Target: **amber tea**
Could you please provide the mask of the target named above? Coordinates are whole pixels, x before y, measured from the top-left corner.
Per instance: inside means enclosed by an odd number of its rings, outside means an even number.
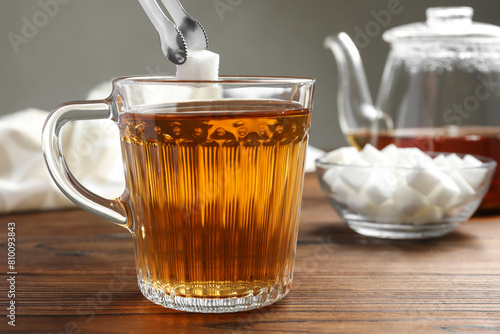
[[[193,103],[142,110],[121,115],[122,145],[126,163],[127,181],[132,207],[139,208],[133,213],[139,281],[144,294],[163,299],[192,297],[197,298],[240,298],[261,296],[262,300],[280,298],[288,292],[292,276],[304,171],[303,167],[308,137],[310,112],[294,103],[246,101],[224,101],[203,106],[204,113],[193,117],[188,113],[201,110],[201,105]],[[176,112],[163,113],[161,108],[176,108]]]

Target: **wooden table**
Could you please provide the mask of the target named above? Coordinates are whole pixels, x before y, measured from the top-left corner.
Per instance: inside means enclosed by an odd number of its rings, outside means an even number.
[[[0,320],[0,333],[246,333],[500,333],[500,217],[474,218],[446,237],[422,241],[388,241],[360,236],[348,229],[325,200],[314,175],[307,175],[306,179],[293,287],[288,296],[277,304],[259,310],[232,314],[193,314],[162,308],[145,299],[137,288],[132,240],[127,231],[81,210],[15,214],[0,216],[1,268],[0,298],[3,315]],[[6,240],[9,222],[14,222],[16,236],[15,297],[16,315],[14,328],[6,323],[11,320],[5,317],[9,291]]]

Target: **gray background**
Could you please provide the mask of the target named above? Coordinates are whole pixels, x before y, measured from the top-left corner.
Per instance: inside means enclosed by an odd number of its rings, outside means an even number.
[[[97,84],[117,76],[149,74],[175,74],[175,67],[162,56],[156,32],[136,0],[0,0],[0,98],[1,104],[0,115],[31,107],[49,110],[65,101],[84,99],[88,91]],[[494,0],[458,1],[388,0],[182,0],[185,9],[203,24],[209,35],[211,49],[221,55],[221,75],[277,75],[313,77],[317,79],[317,86],[311,135],[311,144],[323,148],[342,146],[345,142],[338,125],[336,100],[337,72],[331,52],[322,48],[325,35],[344,31],[353,36],[357,27],[363,31],[368,23],[377,24],[373,14],[387,9],[390,4],[399,3],[400,13],[392,15],[381,31],[403,24],[425,20],[425,9],[430,6],[469,5],[475,8],[474,20],[500,25],[500,1]],[[370,38],[370,43],[360,50],[367,72],[372,95],[376,95],[388,48],[379,33]],[[26,20],[32,23],[38,19],[40,27],[15,50],[7,37],[12,33],[22,36]],[[54,1],[67,2],[59,5],[58,11],[44,22],[41,3],[53,3]],[[215,4],[226,4],[226,11],[216,10]]]

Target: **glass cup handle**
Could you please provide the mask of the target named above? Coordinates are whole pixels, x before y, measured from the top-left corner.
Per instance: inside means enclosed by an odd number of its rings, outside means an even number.
[[[113,113],[110,105],[107,100],[97,101],[76,102],[69,104],[64,104],[55,109],[48,117],[45,123],[42,133],[42,148],[47,167],[53,179],[59,188],[69,199],[82,208],[92,213],[109,220],[117,224],[130,230],[130,224],[127,216],[128,206],[125,200],[121,199],[124,195],[115,199],[107,199],[98,195],[87,189],[80,183],[76,179],[70,171],[63,154],[61,138],[61,130],[67,122],[81,120],[113,119]]]

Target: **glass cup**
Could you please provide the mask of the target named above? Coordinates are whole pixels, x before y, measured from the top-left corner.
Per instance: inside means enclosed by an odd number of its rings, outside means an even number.
[[[221,77],[219,81],[178,81],[172,77],[130,77],[114,80],[111,96],[101,101],[76,102],[59,106],[48,117],[42,135],[43,150],[48,168],[54,180],[65,195],[82,208],[128,229],[133,235],[139,288],[147,299],[166,307],[186,311],[211,313],[245,311],[269,305],[283,298],[291,287],[303,183],[304,161],[307,146],[314,85],[314,80],[302,78],[255,77]],[[119,198],[107,199],[93,193],[80,184],[71,173],[64,159],[60,137],[62,128],[68,121],[111,118],[119,127],[127,188]]]

